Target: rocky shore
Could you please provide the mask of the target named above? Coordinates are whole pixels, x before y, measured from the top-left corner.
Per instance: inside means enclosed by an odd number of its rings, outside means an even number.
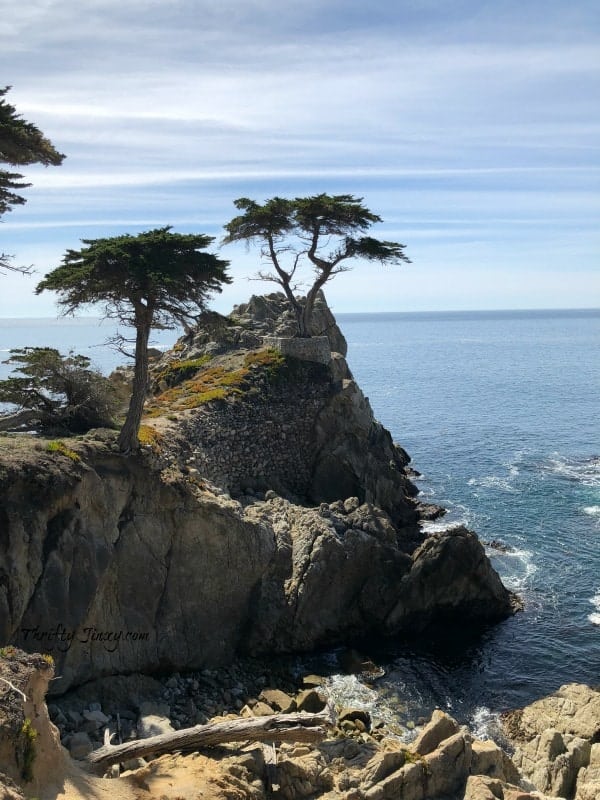
[[[116,451],[113,431],[99,430],[58,445],[19,437],[0,437],[0,704],[4,703],[0,768],[14,784],[4,797],[21,797],[19,786],[41,797],[102,797],[317,798],[359,800],[381,798],[480,797],[514,797],[495,785],[523,781],[498,747],[490,754],[453,720],[439,712],[414,740],[364,707],[337,707],[337,725],[322,745],[280,745],[276,770],[263,746],[226,746],[209,754],[163,756],[157,760],[121,764],[119,781],[94,778],[85,771],[85,758],[111,736],[125,742],[225,719],[319,710],[332,696],[325,675],[297,675],[283,667],[283,656],[351,644],[366,636],[389,637],[467,625],[475,630],[518,611],[519,600],[504,588],[476,535],[463,527],[426,535],[421,523],[444,512],[420,502],[408,455],[376,418],[345,362],[346,343],[322,297],[316,305],[314,339],[308,347],[288,337],[294,323],[280,295],[268,295],[236,308],[231,316],[207,315],[153,366],[153,388],[140,434],[142,452],[126,457]],[[32,760],[36,740],[49,755]],[[43,694],[48,693],[52,722],[48,721]],[[358,671],[378,672],[358,659]],[[481,776],[475,789],[469,788],[470,776]]]
[[[203,723],[210,711],[220,712],[212,721],[262,717],[294,711],[314,712],[323,708],[327,699],[326,680],[320,675],[303,676],[302,685],[296,689],[262,663],[235,664],[224,670],[171,676],[160,681],[143,676],[121,678],[78,690],[48,708],[71,754],[61,746],[59,731],[49,719],[43,695],[54,673],[49,659],[5,648],[0,659],[0,794],[4,800],[23,800],[34,795],[42,800],[110,797],[119,800],[176,800],[183,797],[262,800],[276,796],[288,800],[496,800],[597,800],[600,784],[600,691],[574,684],[564,686],[553,695],[504,716],[502,746],[491,740],[479,740],[442,710],[437,710],[408,742],[361,707],[337,708],[335,726],[321,744],[281,744],[276,747],[253,742],[227,744],[197,752],[131,759],[111,768],[103,778],[94,776],[86,758],[97,740],[106,740],[106,731],[122,740],[144,739],[199,720]],[[267,684],[272,680],[285,685],[288,691]]]

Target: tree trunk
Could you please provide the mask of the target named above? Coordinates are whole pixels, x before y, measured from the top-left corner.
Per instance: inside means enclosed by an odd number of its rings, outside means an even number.
[[[311,327],[314,305],[318,294],[329,278],[329,272],[323,272],[315,281],[313,285],[307,294],[306,301],[302,313],[301,326],[301,331],[300,335],[309,338],[311,335]]]
[[[317,714],[302,713],[274,715],[261,717],[232,719],[215,723],[211,723],[114,746],[106,745],[88,754],[86,761],[93,770],[102,773],[112,764],[147,755],[160,755],[176,751],[189,752],[230,742],[262,741],[273,742],[295,742],[316,743],[321,741],[327,736],[327,729],[333,726],[336,720],[334,710],[329,706],[325,711]]]
[[[304,308],[295,298],[289,286],[284,286],[289,301],[295,314],[298,328],[298,335],[303,338],[305,338],[309,335],[304,326]]]
[[[125,453],[135,451],[139,448],[138,433],[147,392],[148,374],[148,345],[152,316],[151,312],[145,308],[141,310],[136,309],[136,337],[134,373],[132,393],[126,418],[117,440],[120,451]]]

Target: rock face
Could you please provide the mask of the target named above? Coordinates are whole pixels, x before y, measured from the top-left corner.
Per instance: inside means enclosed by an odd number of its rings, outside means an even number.
[[[514,763],[536,789],[568,799],[589,800],[600,798],[600,692],[589,687],[576,684],[568,684],[560,688],[557,692],[518,711],[507,714],[504,721],[507,734],[515,745]]]
[[[61,748],[58,730],[50,721],[45,699],[49,683],[54,673],[53,665],[39,654],[28,656],[11,648],[5,648],[8,657],[0,657],[0,796],[8,798],[24,798],[17,788],[26,785],[28,798],[54,786],[58,788],[64,775],[67,758],[65,751]]]
[[[418,526],[420,510],[407,470],[408,457],[376,419],[344,362],[345,342],[323,300],[315,319],[338,352],[329,365],[287,358],[260,347],[262,336],[285,334],[288,323],[279,295],[253,299],[228,319],[212,315],[203,329],[188,334],[156,367],[157,394],[189,402],[183,410],[155,400],[148,406],[158,449],[126,458],[112,450],[110,434],[70,441],[67,453],[25,442],[15,457],[8,445],[0,477],[0,643],[13,642],[27,650],[52,652],[61,677],[51,685],[54,693],[103,675],[210,667],[229,661],[236,654],[305,651],[369,634],[415,633],[438,621],[483,622],[499,620],[512,612],[512,599],[493,570],[476,536],[463,528],[426,538]]]
[[[189,447],[190,455],[200,472],[214,482],[234,493],[248,489],[264,491],[270,489],[313,503],[329,502],[354,496],[385,509],[396,525],[416,525],[419,505],[413,499],[417,491],[405,472],[410,457],[392,441],[390,433],[375,420],[370,404],[354,380],[344,358],[347,345],[322,295],[316,305],[315,332],[324,334],[317,340],[290,340],[298,343],[329,340],[331,361],[290,359],[276,372],[246,374],[247,390],[230,393],[228,402],[211,404],[188,416],[182,424],[182,437]],[[184,337],[156,368],[157,375],[168,373],[176,364],[211,358],[208,370],[230,368],[233,359],[250,348],[270,347],[278,336],[294,331],[295,322],[281,293],[262,297],[253,297],[247,305],[237,307],[232,314]]]
[[[487,620],[510,614],[510,598],[492,570],[476,537],[463,530],[431,538],[414,551],[385,513],[352,501],[306,509],[276,496],[267,501],[248,500],[242,504],[202,489],[186,476],[169,483],[149,458],[122,458],[102,444],[78,445],[81,461],[37,454],[8,470],[0,487],[4,517],[0,595],[0,639],[17,643],[28,650],[43,649],[55,657],[60,677],[51,687],[55,693],[98,676],[136,671],[177,670],[210,666],[230,660],[235,653],[303,651],[369,632],[392,633],[423,628],[440,614],[462,618],[484,611]],[[476,568],[468,578],[456,570],[455,560]],[[31,505],[24,509],[21,497],[30,497]]]

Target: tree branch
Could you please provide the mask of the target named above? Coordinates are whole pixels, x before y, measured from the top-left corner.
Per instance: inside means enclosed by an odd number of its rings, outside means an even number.
[[[20,694],[23,699],[24,702],[27,702],[27,696],[11,682],[5,679],[0,677],[0,681],[1,681],[6,684],[13,690],[19,694]]]
[[[333,707],[329,706],[325,711],[317,714],[302,713],[273,715],[251,718],[241,718],[197,726],[115,746],[106,745],[94,751],[87,756],[87,763],[95,771],[104,772],[109,765],[126,760],[151,754],[160,755],[176,751],[192,752],[203,748],[217,746],[227,742],[261,741],[276,742],[288,741],[309,743],[322,741],[327,736],[327,729],[335,725],[336,717]]]

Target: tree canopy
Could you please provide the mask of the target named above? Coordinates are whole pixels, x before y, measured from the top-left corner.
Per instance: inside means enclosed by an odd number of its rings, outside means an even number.
[[[363,205],[362,199],[349,194],[333,195],[323,194],[292,199],[275,197],[265,201],[262,205],[248,198],[239,198],[233,202],[242,213],[224,226],[227,232],[223,243],[241,242],[259,242],[261,254],[273,267],[273,272],[258,272],[258,278],[280,284],[296,314],[299,336],[309,336],[314,303],[318,293],[325,283],[338,274],[350,270],[348,262],[353,259],[376,261],[384,265],[411,261],[404,253],[404,245],[363,235],[373,224],[381,222],[381,218]],[[315,276],[303,303],[295,296],[302,280],[302,266],[306,263],[311,266]]]
[[[137,234],[82,241],[84,246],[79,250],[67,250],[61,265],[46,275],[36,288],[37,294],[47,289],[58,292],[58,304],[67,315],[88,304],[103,303],[105,314],[135,328],[136,341],[133,391],[126,420],[119,436],[119,445],[122,451],[136,450],[138,446],[137,436],[147,389],[148,373],[148,341],[151,328],[168,328],[191,319],[205,309],[209,296],[231,280],[226,271],[228,262],[204,250],[214,241],[212,237],[199,234],[176,234],[169,226]]]
[[[109,380],[91,368],[89,358],[71,352],[65,357],[57,349],[46,347],[28,347],[11,350],[9,359],[3,362],[13,366],[13,375],[0,381],[0,402],[14,404],[20,409],[0,416],[0,430],[16,430],[24,424],[44,430],[64,430],[70,432],[84,432],[94,427],[112,426],[117,406],[116,394]]]
[[[3,99],[11,87],[0,88],[0,164],[6,164],[13,167],[38,163],[45,165],[60,165],[65,156],[57,151],[52,144],[34,124],[26,121],[17,112],[15,107]],[[9,211],[16,205],[22,205],[27,201],[19,192],[32,184],[23,182],[24,176],[19,173],[0,168],[0,216]],[[0,268],[24,272],[28,272],[29,268],[19,268],[11,264],[11,257],[4,253],[0,253]]]

